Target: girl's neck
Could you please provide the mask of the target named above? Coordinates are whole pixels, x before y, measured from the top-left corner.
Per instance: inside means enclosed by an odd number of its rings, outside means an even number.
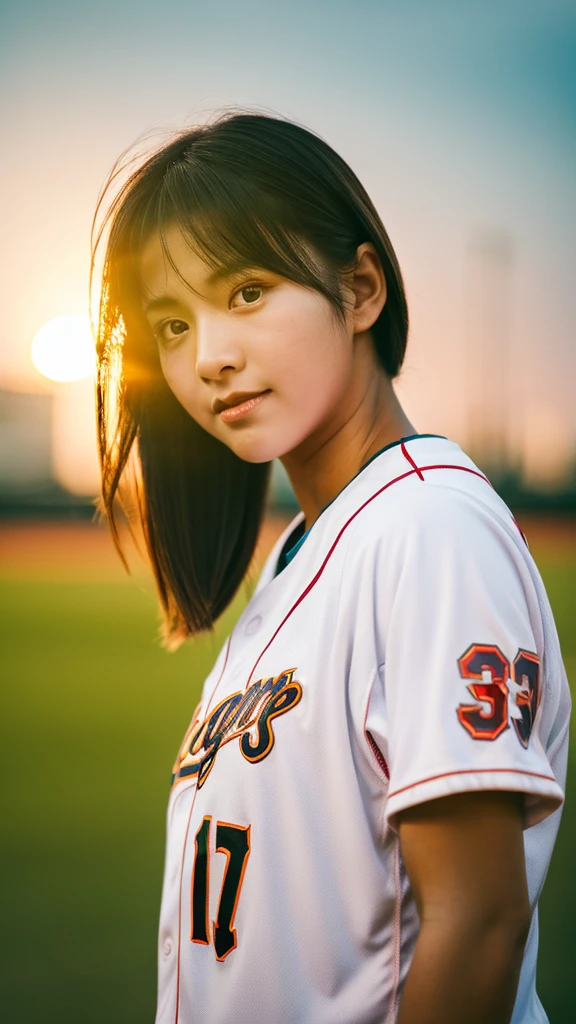
[[[328,505],[374,454],[387,445],[416,432],[402,408],[389,379],[376,363],[369,360],[348,391],[338,420],[316,444],[306,445],[307,450],[298,449],[283,456],[281,460],[287,472],[299,504],[305,516],[306,527],[310,528],[323,510]]]

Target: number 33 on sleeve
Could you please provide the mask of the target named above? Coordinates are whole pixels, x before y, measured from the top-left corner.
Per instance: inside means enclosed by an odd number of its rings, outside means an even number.
[[[468,690],[478,703],[472,704],[460,704],[457,711],[459,721],[475,740],[494,740],[509,727],[510,718],[522,747],[527,748],[539,700],[540,665],[536,653],[519,649],[511,668],[508,661],[497,646],[492,645],[472,644],[458,661],[461,677],[466,680],[479,680],[468,684]]]

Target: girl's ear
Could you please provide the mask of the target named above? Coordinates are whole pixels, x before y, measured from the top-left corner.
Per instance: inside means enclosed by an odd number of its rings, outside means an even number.
[[[348,285],[354,294],[354,304],[351,310],[355,334],[369,330],[377,320],[385,304],[387,296],[386,280],[380,259],[373,244],[367,241],[357,248],[355,269],[348,280]]]

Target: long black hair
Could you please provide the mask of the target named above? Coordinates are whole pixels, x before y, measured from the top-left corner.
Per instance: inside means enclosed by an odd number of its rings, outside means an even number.
[[[400,372],[407,340],[408,312],[400,269],[386,230],[366,191],[348,165],[318,136],[289,120],[253,113],[228,113],[212,123],[180,132],[137,166],[111,200],[103,220],[99,215],[116,184],[122,164],[113,169],[99,201],[94,222],[92,268],[106,234],[97,342],[98,358],[98,418],[102,481],[102,504],[121,554],[114,499],[133,510],[143,529],[165,619],[165,639],[170,646],[211,627],[231,601],[247,571],[255,548],[265,507],[270,465],[247,463],[198,425],[182,407],[163,378],[156,345],[141,310],[141,291],[135,260],[150,237],[159,237],[167,257],[166,232],[177,224],[195,253],[213,269],[258,265],[323,294],[341,318],[345,316],[340,275],[353,266],[358,245],[371,241],[381,261],[387,283],[387,301],[371,332],[379,361],[391,380]]]

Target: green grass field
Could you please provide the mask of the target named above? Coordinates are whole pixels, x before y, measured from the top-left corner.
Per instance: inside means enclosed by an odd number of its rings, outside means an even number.
[[[1,744],[2,771],[3,877],[2,1020],[27,1024],[139,1024],[154,1020],[156,973],[156,934],[162,873],[165,811],[171,767],[206,673],[241,602],[227,616],[216,637],[167,655],[158,645],[155,600],[150,588],[119,578],[92,580],[36,578],[12,571],[2,584],[2,671],[4,686]],[[572,758],[569,794],[561,831],[541,905],[540,993],[553,1024],[569,1024],[576,1004],[576,889],[572,881],[576,854],[576,827],[573,808],[576,762]],[[569,676],[576,680],[576,632],[572,623],[576,601],[576,549],[539,561],[556,615]]]

